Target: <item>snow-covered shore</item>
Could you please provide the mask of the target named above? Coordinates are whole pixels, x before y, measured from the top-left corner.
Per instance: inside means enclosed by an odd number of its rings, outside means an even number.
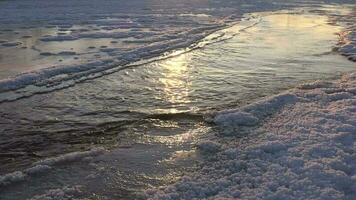
[[[193,174],[184,177],[175,184],[157,189],[147,190],[143,196],[148,199],[351,199],[356,199],[356,105],[356,73],[351,73],[343,76],[339,81],[318,81],[301,85],[297,88],[284,93],[238,109],[220,112],[215,117],[214,121],[222,131],[217,141],[206,141],[197,147],[208,155],[200,170]],[[247,137],[240,137],[247,132]]]

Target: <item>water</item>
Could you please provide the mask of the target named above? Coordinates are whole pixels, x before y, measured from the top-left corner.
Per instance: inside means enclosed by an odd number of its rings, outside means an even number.
[[[83,161],[55,164],[50,171],[29,177],[24,181],[0,188],[2,199],[21,199],[44,193],[50,189],[80,185],[82,192],[79,196],[96,199],[115,198],[133,198],[136,192],[146,188],[170,183],[189,170],[194,170],[194,162],[202,158],[192,147],[202,139],[215,137],[214,127],[205,122],[204,118],[214,111],[248,103],[260,98],[274,94],[308,80],[334,78],[338,74],[355,69],[355,64],[332,51],[338,40],[337,34],[343,27],[328,22],[328,17],[304,10],[253,13],[245,16],[242,22],[222,31],[227,36],[225,40],[175,56],[142,65],[133,66],[99,78],[86,81],[68,88],[15,101],[2,103],[0,107],[0,153],[0,175],[28,168],[35,161],[64,154],[70,152],[87,150],[93,147],[104,147],[110,151]],[[333,12],[348,12],[349,8],[337,7],[327,7]]]

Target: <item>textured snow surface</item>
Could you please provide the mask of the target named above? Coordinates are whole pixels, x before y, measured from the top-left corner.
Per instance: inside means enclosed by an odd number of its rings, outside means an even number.
[[[250,128],[248,136],[241,138],[220,136],[220,145],[217,141],[201,143],[199,148],[210,152],[211,158],[202,163],[201,169],[193,174],[184,177],[178,182],[169,186],[145,191],[144,197],[148,199],[284,199],[356,199],[356,100],[355,95],[356,73],[351,73],[334,82],[318,82],[307,84],[288,92],[238,109],[221,112],[216,115],[215,122],[220,128],[234,131],[234,135],[239,135],[239,127],[246,126]],[[250,127],[258,122],[260,126]]]

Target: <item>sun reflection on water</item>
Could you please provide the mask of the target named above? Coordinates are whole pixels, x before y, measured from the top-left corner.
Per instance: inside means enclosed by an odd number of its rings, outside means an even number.
[[[259,26],[253,26],[247,29],[246,33],[242,33],[238,35],[236,40],[243,41],[247,41],[251,39],[251,35],[254,35],[253,45],[259,45],[259,48],[254,48],[254,54],[267,58],[292,58],[307,53],[311,55],[322,53],[319,49],[330,49],[330,44],[338,39],[337,33],[341,31],[341,27],[330,24],[328,17],[310,13],[302,15],[294,12],[288,13],[281,12],[273,15],[268,14],[262,18]],[[236,44],[236,49],[245,48],[246,44],[241,42]]]
[[[174,106],[179,106],[179,104],[185,104],[191,102],[189,98],[189,93],[191,85],[191,75],[189,71],[189,64],[191,58],[189,54],[182,54],[174,57],[170,59],[164,61],[160,64],[162,72],[161,72],[163,76],[158,80],[159,84],[163,84],[162,91],[159,98],[163,98],[167,102],[171,103],[173,107]],[[176,113],[175,108],[170,109],[170,113]]]

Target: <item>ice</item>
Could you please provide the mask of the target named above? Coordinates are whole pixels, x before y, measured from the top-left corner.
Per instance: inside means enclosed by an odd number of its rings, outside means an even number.
[[[265,118],[278,111],[282,108],[289,104],[293,104],[297,101],[298,97],[294,94],[289,93],[285,93],[271,97],[266,99],[243,107],[239,109],[222,111],[217,114],[214,119],[215,123],[220,126],[225,134],[231,134],[231,132],[235,132],[239,127],[244,126],[253,126],[259,123],[259,121]]]
[[[332,83],[327,81],[321,81],[319,80],[314,82],[308,83],[304,83],[299,86],[298,87],[298,88],[303,89],[309,89],[324,88],[328,88],[332,86]]]
[[[153,7],[148,9],[137,0],[123,5],[114,0],[99,4],[97,0],[90,0],[83,5],[83,3],[64,1],[47,3],[37,6],[38,2],[30,4],[25,1],[18,1],[19,6],[9,2],[3,3],[0,9],[3,14],[0,18],[0,22],[4,27],[12,25],[10,31],[18,31],[23,37],[19,41],[26,50],[19,48],[11,48],[21,50],[25,56],[17,56],[22,59],[27,58],[26,62],[20,62],[25,69],[13,77],[4,76],[8,79],[2,79],[0,85],[0,91],[16,90],[25,88],[29,85],[30,90],[25,90],[26,96],[20,91],[12,91],[16,95],[2,94],[0,101],[8,101],[43,92],[43,88],[30,87],[39,82],[43,85],[47,85],[46,92],[50,91],[51,85],[56,85],[53,90],[75,84],[89,77],[95,77],[113,68],[120,68],[122,63],[127,64],[164,55],[176,50],[181,50],[193,48],[200,48],[200,46],[194,46],[199,40],[208,40],[207,36],[219,30],[230,26],[232,22],[236,22],[241,18],[241,14],[236,14],[241,2],[220,2],[216,5],[220,9],[211,9],[204,4],[192,3],[200,9],[190,6],[191,2],[187,1],[182,8],[176,9],[170,2],[151,2]],[[97,66],[91,62],[95,61],[101,62],[101,58],[113,60],[118,62],[105,63],[101,66]],[[32,22],[26,28],[31,27],[31,31],[17,28],[17,25],[24,27],[22,18]],[[262,5],[250,4],[257,10],[268,10],[267,3]],[[9,40],[0,45],[21,45],[11,39],[3,38]],[[5,63],[6,68],[16,71],[17,64]],[[106,50],[101,49],[97,52],[93,52],[94,47],[99,47],[103,45],[107,46]],[[64,56],[55,60],[50,56]],[[55,84],[51,84],[51,79],[56,79]],[[77,58],[65,55],[74,55],[74,51]],[[75,48],[69,52],[67,47]],[[95,54],[102,51],[106,54]],[[16,10],[19,9],[18,14],[14,15]],[[13,82],[16,86],[9,87]],[[33,12],[28,12],[28,6]],[[61,80],[57,77],[67,77]],[[238,7],[227,6],[232,4]],[[32,38],[26,40],[27,36]],[[67,81],[71,83],[61,83]]]
[[[56,36],[47,36],[40,39],[41,40],[46,42],[55,41],[70,41],[80,39],[76,36],[68,35],[60,35]]]
[[[77,53],[72,51],[62,51],[57,54],[58,55],[64,56],[73,55],[77,55]]]
[[[75,186],[71,187],[67,186],[59,189],[54,189],[48,190],[45,194],[39,195],[33,196],[35,197],[30,198],[30,200],[52,200],[56,199],[61,200],[68,200],[72,199],[77,195],[81,193],[81,186]]]
[[[40,55],[43,56],[55,56],[53,55],[60,56],[70,56],[77,55],[77,53],[72,51],[62,51],[58,53],[45,52],[41,52]]]
[[[0,44],[4,47],[14,47],[18,46],[22,44],[21,42],[7,42]]]
[[[211,141],[202,141],[197,144],[197,149],[203,153],[208,154],[210,154],[218,152],[221,148],[221,144]]]
[[[88,70],[94,70],[96,69],[100,71],[104,68],[108,66],[108,64],[113,63],[113,61],[107,60],[101,60],[103,61],[98,61],[86,64],[79,65],[65,66],[58,66],[50,68],[46,68],[44,69],[31,72],[24,73],[12,78],[0,80],[0,91],[14,90],[15,89],[21,88],[27,85],[33,84],[41,80],[43,80],[48,79],[57,75],[78,72],[82,72]]]
[[[0,186],[5,186],[15,182],[23,181],[25,178],[26,176],[27,175],[19,171],[17,171],[15,172],[0,176]]]
[[[33,164],[33,166],[22,171],[17,171],[0,176],[0,187],[9,185],[18,182],[24,181],[34,175],[46,172],[52,169],[55,165],[64,164],[72,162],[83,161],[88,161],[88,158],[93,158],[91,157],[97,156],[104,153],[106,151],[102,148],[93,148],[92,150],[79,152],[74,152],[66,154],[56,157],[48,158],[37,162]]]
[[[249,113],[243,112],[231,112],[233,113],[228,113],[224,115],[219,115],[215,118],[214,122],[220,126],[230,126],[234,125],[243,126],[253,126],[257,124],[259,120],[256,117]]]
[[[152,191],[149,195],[161,194],[163,198],[209,198],[213,199],[236,198],[249,199],[264,198],[287,199],[300,191],[304,191],[308,198],[318,192],[314,198],[342,198],[353,190],[351,180],[355,180],[353,159],[356,157],[347,155],[353,153],[355,124],[353,119],[345,119],[356,109],[351,106],[354,98],[354,88],[346,84],[350,83],[347,78],[342,87],[336,84],[334,89],[322,84],[305,84],[304,89],[286,93],[234,110],[218,113],[215,118],[215,122],[221,129],[237,135],[242,127],[251,132],[257,125],[266,126],[258,130],[251,140],[241,144],[232,137],[226,138],[222,135],[217,135],[224,143],[218,140],[201,142],[197,146],[198,152],[218,158],[213,162],[207,162],[201,173],[183,178],[181,183],[165,188],[163,192]],[[62,88],[61,83],[68,80],[68,84],[101,75],[114,68],[118,69],[128,63],[151,58],[180,49],[193,48],[194,44],[216,30],[226,27],[226,23],[232,19],[223,20],[229,9],[234,13],[239,13],[231,7],[209,8],[209,14],[192,14],[190,8],[181,3],[184,8],[175,12],[185,12],[189,14],[174,14],[172,10],[167,10],[152,6],[154,14],[144,11],[128,13],[124,18],[121,10],[92,6],[93,0],[83,1],[82,10],[76,10],[66,6],[55,6],[53,15],[48,15],[47,2],[42,2],[46,12],[35,12],[30,8],[36,9],[38,1],[34,1],[25,6],[18,6],[19,12],[12,14],[6,5],[0,8],[3,14],[0,18],[1,24],[15,24],[18,19],[26,19],[28,14],[32,21],[44,24],[48,21],[53,25],[40,36],[30,33],[34,40],[41,38],[33,49],[40,49],[34,56],[47,61],[51,59],[39,55],[50,56],[76,54],[78,57],[62,56],[63,66],[55,62],[42,65],[35,71],[29,71],[8,79],[1,82],[1,90],[5,92],[0,101],[14,99],[29,96],[38,91],[36,87],[41,87],[40,92],[51,91],[51,87]],[[69,162],[84,161],[95,155],[78,152],[41,161],[31,168],[2,177],[6,184],[31,178],[32,174],[41,173]],[[66,198],[62,188],[36,197],[37,199]],[[316,145],[317,138],[328,139],[336,143]],[[128,2],[132,7],[121,6],[125,9],[132,8],[133,1],[119,1],[123,4]],[[68,59],[75,58],[83,62],[68,63]],[[323,135],[324,126],[328,127],[326,132],[331,132]],[[68,51],[70,46],[73,53],[60,53]],[[6,51],[20,48],[2,48]],[[15,97],[8,95],[14,89]],[[304,107],[313,110],[307,114]],[[57,1],[59,5],[69,0]],[[99,48],[89,52],[90,47]],[[65,10],[66,15],[61,15],[61,10]],[[293,130],[285,135],[284,130]],[[120,15],[111,14],[110,9]],[[112,38],[116,39],[118,44],[112,42]],[[53,51],[50,46],[59,47]],[[110,0],[98,4],[107,4]],[[250,7],[244,3],[241,7]],[[21,7],[27,8],[21,13]],[[88,15],[88,9],[94,13]],[[220,12],[219,17],[213,12]],[[23,96],[22,89],[27,90]],[[298,121],[302,116],[306,119]],[[72,174],[80,174],[73,170]],[[208,11],[201,8],[200,12]],[[318,177],[324,178],[319,182]],[[327,175],[331,171],[333,176]],[[185,17],[184,21],[178,18]],[[334,149],[335,144],[338,149]]]
[[[32,38],[32,35],[25,35],[23,36],[21,37],[23,38]]]
[[[123,16],[110,14],[95,20],[89,21],[83,25],[73,25],[67,19],[57,23],[57,19],[51,22],[54,26],[49,28],[60,28],[57,30],[48,30],[47,34],[37,35],[31,38],[33,45],[27,50],[32,52],[35,57],[30,61],[41,59],[45,61],[40,62],[42,66],[36,66],[35,70],[24,71],[12,77],[0,80],[0,91],[1,93],[0,102],[7,101],[12,101],[23,97],[27,97],[37,93],[41,93],[59,89],[73,85],[84,80],[105,74],[123,68],[127,65],[134,62],[146,60],[161,56],[163,57],[174,51],[184,51],[193,48],[197,48],[196,43],[213,32],[218,30],[227,26],[223,20],[217,21],[213,17],[209,23],[205,22],[200,24],[195,22],[195,27],[189,23],[183,25],[178,21],[183,20],[183,16],[167,15],[157,15],[131,14]],[[151,31],[147,28],[160,28],[162,23],[171,23],[172,27],[168,28],[162,27],[160,31]],[[1,46],[20,45],[20,43],[9,42],[5,41]],[[122,48],[118,48],[118,43],[124,42],[131,43]],[[66,34],[55,34],[55,31],[67,31]],[[52,56],[62,56],[53,62]],[[121,26],[130,26],[130,30],[126,30]],[[26,61],[24,65],[33,65]],[[101,30],[109,28],[106,26],[111,26],[110,30]],[[148,27],[144,29],[142,26],[144,25]],[[55,50],[52,46],[58,46]],[[92,52],[96,48],[100,50]],[[24,45],[28,45],[25,40]],[[79,51],[75,48],[81,48]],[[85,45],[83,49],[81,45]],[[71,47],[69,51],[67,47]],[[49,60],[47,64],[45,60]],[[173,16],[175,20],[171,19]],[[101,52],[105,54],[98,54]]]
[[[55,54],[48,52],[43,52],[39,54],[42,56],[50,56],[55,55]]]
[[[169,39],[164,40],[151,43],[135,49],[123,51],[118,48],[109,48],[105,45],[102,45],[100,51],[107,53],[111,57],[95,56],[97,61],[92,61],[81,64],[65,65],[57,65],[23,73],[11,78],[0,80],[0,92],[8,92],[13,90],[13,94],[5,94],[0,97],[0,102],[7,101],[12,101],[25,96],[30,96],[37,93],[47,92],[71,85],[89,78],[102,75],[106,70],[110,70],[114,68],[120,69],[126,65],[132,63],[142,60],[149,59],[162,55],[165,53],[169,56],[169,52],[177,50],[187,51],[187,50],[202,47],[194,42],[202,39],[207,35],[212,33],[218,29],[224,27],[223,25],[217,25],[200,28],[195,28],[185,32],[180,33],[178,36],[167,36]],[[124,32],[120,33],[88,34],[83,37],[109,37],[109,38],[128,34],[131,36],[137,34],[137,32]],[[62,55],[81,55],[72,51],[63,51],[59,53],[43,52],[42,51],[41,56]],[[47,40],[67,40],[61,36],[46,36]],[[32,87],[30,90],[23,89],[28,86]],[[145,32],[144,35],[151,35],[151,32]],[[24,90],[24,94],[17,90],[22,89]],[[64,81],[70,82],[68,84]],[[49,87],[53,85],[56,87]],[[45,88],[40,86],[46,86]]]
[[[325,84],[318,82],[303,84],[307,87],[293,89],[284,94],[278,95],[238,109],[219,112],[215,118],[215,123],[222,128],[229,128],[229,126],[244,126],[247,120],[249,127],[256,124],[249,124],[251,119],[264,119],[263,123],[250,129],[250,134],[244,139],[221,136],[221,142],[224,141],[224,145],[219,145],[219,141],[205,141],[202,146],[209,151],[214,149],[214,159],[205,160],[198,171],[184,177],[175,184],[156,189],[147,190],[143,195],[147,199],[266,199],[356,199],[356,183],[355,179],[356,167],[355,155],[356,133],[356,95],[351,92],[337,92],[333,94],[328,94],[323,90],[331,87],[343,91],[352,91],[356,84],[356,73],[345,74],[341,79]],[[215,147],[219,147],[219,151],[215,151]],[[270,116],[267,118],[260,118],[264,116]]]
[[[36,174],[41,173],[47,171],[51,169],[51,167],[47,165],[34,165],[36,166],[26,169],[25,172],[27,174]]]
[[[80,160],[86,157],[96,156],[105,152],[105,150],[101,148],[96,148],[98,149],[93,149],[89,151],[79,152],[75,152],[66,154],[58,157],[50,158],[40,161],[36,162],[35,165],[46,165],[50,166],[58,164],[71,162]]]
[[[344,16],[340,16],[338,17],[343,19],[341,20],[344,20],[348,26],[340,35],[340,40],[341,46],[338,50],[342,55],[346,56],[349,60],[354,61],[356,62],[356,27],[354,23],[356,19],[356,15],[355,12],[350,12],[348,15]]]

